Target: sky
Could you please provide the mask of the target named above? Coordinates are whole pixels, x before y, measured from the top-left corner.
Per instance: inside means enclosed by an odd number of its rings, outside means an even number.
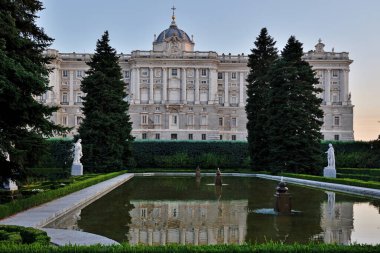
[[[276,47],[281,51],[291,34],[303,43],[305,53],[313,49],[320,37],[326,46],[325,50],[330,52],[333,47],[336,52],[349,52],[349,57],[354,61],[351,65],[349,84],[354,106],[354,130],[355,140],[372,140],[377,138],[380,133],[380,1],[376,0],[285,0],[169,0],[42,0],[45,9],[38,14],[37,24],[44,29],[47,34],[55,40],[51,47],[63,53],[94,53],[96,40],[100,38],[104,31],[108,29],[110,36],[110,44],[120,53],[129,53],[133,50],[152,50],[153,37],[170,26],[172,12],[171,7],[175,5],[176,22],[179,28],[194,36],[195,50],[202,51],[214,51],[218,53],[249,54],[255,40],[261,28],[266,27],[269,33],[277,42]]]

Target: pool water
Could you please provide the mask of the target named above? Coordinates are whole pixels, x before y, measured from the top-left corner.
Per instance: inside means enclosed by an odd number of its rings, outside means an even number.
[[[192,177],[135,177],[118,188],[87,206],[48,225],[50,227],[80,230],[101,235],[120,242],[127,242],[133,244],[159,245],[172,243],[197,245],[214,244],[241,244],[247,242],[267,242],[271,241],[287,243],[306,243],[314,241],[328,243],[348,244],[357,243],[380,244],[380,200],[375,200],[294,185],[288,185],[292,198],[293,215],[277,215],[273,210],[275,199],[274,193],[278,182],[255,178],[231,177],[223,177],[223,187],[214,187],[214,177],[202,177],[199,181]]]

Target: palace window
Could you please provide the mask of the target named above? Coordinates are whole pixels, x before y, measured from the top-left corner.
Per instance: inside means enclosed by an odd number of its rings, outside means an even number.
[[[188,138],[189,140],[193,140],[193,134],[188,134]]]
[[[76,73],[76,77],[79,78],[83,77],[83,70],[77,70]]]
[[[66,70],[63,70],[62,73],[63,78],[64,77],[68,77],[68,72],[70,71]]]
[[[65,91],[63,94],[62,92],[62,102],[67,103],[68,101],[68,95]]]
[[[218,79],[223,79],[223,73],[222,72],[218,72]]]
[[[158,125],[159,123],[160,125],[160,121],[161,115],[154,115],[154,124]]]
[[[201,137],[202,140],[206,140],[206,134],[202,134]]]
[[[62,116],[62,125],[68,125],[68,119],[66,115]]]
[[[82,103],[82,93],[80,92],[79,91],[76,95],[76,102],[78,103]]]
[[[155,134],[155,139],[159,140],[160,138],[160,134],[158,133]]]
[[[223,140],[223,135],[220,135],[220,140]]]
[[[160,111],[160,107],[156,107],[155,109],[156,111]]]
[[[232,118],[231,121],[231,127],[237,127],[237,118]]]
[[[141,124],[144,125],[148,124],[148,115],[142,115],[141,118]]]
[[[172,125],[177,125],[178,121],[178,119],[177,115],[172,115]]]
[[[339,77],[339,70],[332,70],[332,77]]]
[[[201,84],[207,84],[207,80],[201,80]]]
[[[334,135],[334,139],[335,141],[339,141],[339,135]]]
[[[142,139],[147,139],[147,133],[142,133]]]
[[[188,115],[187,118],[187,125],[191,125],[189,126],[193,125],[193,115]]]
[[[172,76],[177,76],[178,75],[177,71],[178,70],[173,68],[172,71]]]
[[[231,136],[233,141],[237,140],[236,139],[236,135],[233,135]]]
[[[142,68],[141,71],[141,76],[146,77],[149,75],[149,69],[147,68]]]
[[[201,125],[207,125],[207,116],[203,115],[202,117],[201,115]]]
[[[124,71],[124,78],[129,78],[130,76],[130,71],[128,70],[129,71]]]
[[[219,118],[219,126],[223,126],[223,118],[221,118],[223,117]]]
[[[231,75],[231,79],[237,79],[237,73],[236,72],[232,72]]]
[[[171,134],[171,140],[177,140],[177,134]]]
[[[207,69],[201,69],[201,76],[207,76]]]
[[[334,126],[339,126],[340,124],[340,117],[339,116],[335,116],[334,119]]]
[[[232,96],[231,98],[231,102],[232,104],[236,104],[237,102],[237,97],[236,96]]]
[[[80,125],[82,123],[83,119],[82,117],[78,116],[76,118],[76,125]]]

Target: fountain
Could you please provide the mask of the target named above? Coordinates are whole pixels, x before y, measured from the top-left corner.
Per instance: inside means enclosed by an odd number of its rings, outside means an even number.
[[[283,181],[283,177],[281,177],[281,181],[280,182],[276,188],[276,194],[274,195],[276,198],[275,202],[274,211],[278,212],[280,214],[291,214],[291,196],[288,192],[288,190],[286,182]]]
[[[215,185],[218,186],[222,186],[222,180],[221,173],[218,167],[216,174],[215,181]]]

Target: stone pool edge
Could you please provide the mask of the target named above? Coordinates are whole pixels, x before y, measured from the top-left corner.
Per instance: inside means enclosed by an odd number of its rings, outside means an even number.
[[[104,245],[119,244],[118,242],[102,236],[85,232],[71,230],[43,228],[47,224],[67,214],[76,209],[87,205],[103,196],[127,181],[134,177],[134,173],[126,173],[107,180],[57,199],[41,205],[16,214],[7,218],[1,220],[0,224],[9,225],[17,225],[27,227],[32,227],[45,230],[51,239],[51,243],[58,245],[65,245],[70,244],[83,245],[100,244]]]

